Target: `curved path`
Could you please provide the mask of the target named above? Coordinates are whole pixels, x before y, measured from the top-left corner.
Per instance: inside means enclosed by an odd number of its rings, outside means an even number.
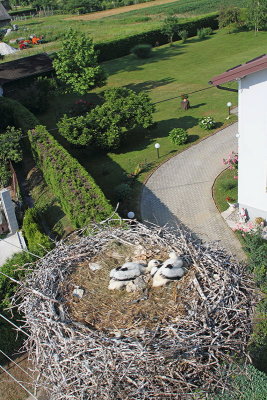
[[[205,242],[218,241],[226,250],[242,260],[244,255],[239,241],[218,212],[212,197],[212,187],[215,179],[225,167],[222,161],[230,152],[237,150],[237,140],[235,136],[237,132],[237,122],[202,141],[167,161],[153,173],[144,186],[141,198],[141,212],[142,220],[152,222],[161,226],[167,223],[173,225],[178,223],[183,225]]]

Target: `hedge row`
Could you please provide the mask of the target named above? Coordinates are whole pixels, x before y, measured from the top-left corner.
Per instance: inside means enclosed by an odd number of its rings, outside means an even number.
[[[18,102],[12,99],[5,97],[0,97],[0,113],[1,117],[0,124],[0,129],[5,129],[4,125],[10,125],[22,129],[23,132],[27,132],[29,129],[33,129],[39,122],[35,116],[26,108]]]
[[[63,210],[76,228],[82,227],[93,221],[98,222],[108,217],[112,212],[112,208],[102,192],[93,179],[87,172],[48,132],[44,126],[38,126],[33,130],[29,131],[29,137],[34,155],[36,161],[43,173],[46,182],[51,188],[54,194],[59,200]]]
[[[44,256],[47,252],[47,251],[51,250],[53,246],[53,242],[43,233],[39,224],[39,211],[35,208],[27,209],[24,215],[23,222],[22,230],[23,234],[26,239],[29,251],[40,256]]]
[[[99,61],[101,62],[121,57],[130,54],[131,49],[136,45],[145,43],[153,46],[158,45],[162,45],[168,43],[167,36],[162,33],[161,28],[145,32],[127,37],[110,41],[109,42],[99,43],[95,45],[95,49],[99,51]],[[187,22],[180,23],[180,30],[188,30],[188,37],[196,36],[198,29],[206,27],[211,27],[213,30],[218,29],[218,14],[214,14],[203,17],[195,18]],[[174,41],[180,39],[176,33],[173,39]]]

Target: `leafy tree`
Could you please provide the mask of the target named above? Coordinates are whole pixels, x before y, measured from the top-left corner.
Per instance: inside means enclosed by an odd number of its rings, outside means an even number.
[[[162,33],[165,34],[168,38],[170,44],[172,45],[173,39],[174,34],[178,32],[179,28],[178,19],[176,16],[168,16],[164,21],[163,25],[161,29]]]
[[[227,7],[225,7],[220,10],[218,19],[219,23],[219,27],[220,29],[233,24],[240,24],[241,21],[240,10],[239,8],[231,6]]]
[[[81,94],[85,94],[90,90],[95,87],[104,85],[106,81],[106,75],[103,69],[98,64],[96,51],[95,51],[92,39],[87,37],[84,33],[80,33],[70,28],[69,30],[65,35],[63,41],[63,47],[57,56],[53,63],[58,78],[65,83],[69,92],[75,92]]]
[[[16,162],[21,161],[22,159],[22,151],[19,143],[21,138],[22,133],[20,129],[16,129],[15,127],[7,127],[6,132],[0,135],[0,159],[2,162],[6,162],[9,160]]]
[[[69,117],[65,114],[58,124],[59,133],[66,138],[70,143],[77,145],[81,145],[86,146],[91,142],[92,137],[90,134],[90,129],[86,125],[86,120],[83,116],[75,117]]]
[[[249,0],[248,11],[247,20],[247,24],[249,28],[254,29],[256,35],[259,30],[262,30],[266,28],[267,24],[267,0]]]
[[[117,149],[120,145],[122,141],[134,128],[139,127],[147,128],[153,124],[152,115],[155,109],[147,94],[143,92],[137,93],[129,89],[123,88],[116,88],[105,91],[104,96],[104,103],[95,107],[83,117],[73,118],[64,117],[58,125],[60,132],[69,142],[82,145],[92,144],[99,148],[107,150]]]

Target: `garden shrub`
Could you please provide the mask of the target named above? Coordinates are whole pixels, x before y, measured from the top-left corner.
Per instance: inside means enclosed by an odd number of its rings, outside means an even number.
[[[197,32],[198,38],[201,40],[205,38],[206,36],[210,36],[213,32],[213,31],[211,27],[206,27],[199,29]]]
[[[21,129],[24,132],[35,127],[39,122],[37,119],[30,111],[17,101],[6,97],[0,97],[0,116],[1,114],[0,123],[0,131],[1,129],[1,124],[3,120],[6,121],[6,115],[8,119],[8,126],[14,126]],[[5,127],[6,128],[7,124]]]
[[[39,166],[43,173],[45,181],[51,188],[55,196],[59,199],[62,209],[76,228],[82,227],[93,221],[100,221],[107,218],[112,212],[112,208],[101,190],[95,183],[93,179],[81,165],[49,134],[44,126],[38,126],[33,130],[29,131],[29,137],[34,155]]]
[[[17,89],[16,94],[16,99],[29,110],[37,114],[46,111],[49,105],[49,101],[52,95],[56,92],[57,86],[56,81],[53,79],[45,77],[39,77],[34,80],[31,84],[20,89]]]
[[[91,141],[92,137],[89,130],[86,125],[86,120],[83,116],[75,117],[67,117],[67,115],[64,115],[57,125],[60,134],[67,139],[68,142],[76,145],[80,145],[84,146],[88,145]]]
[[[147,94],[143,92],[136,93],[132,90],[125,88],[114,88],[104,91],[104,103],[96,106],[84,116],[73,118],[65,117],[58,123],[59,131],[70,143],[83,146],[90,144],[95,147],[104,150],[113,150],[119,148],[120,145],[132,131],[135,128],[139,127],[148,128],[153,124],[152,114],[155,108]]]
[[[161,28],[149,31],[119,39],[114,39],[114,40],[96,44],[95,49],[99,51],[99,61],[105,61],[128,55],[130,51],[135,45],[145,43],[150,44],[154,46],[156,42],[158,45],[162,45],[168,43],[168,39],[166,35],[163,34]],[[188,31],[188,38],[196,35],[198,29],[207,27],[211,27],[213,30],[218,29],[218,13],[215,13],[204,16],[206,17],[200,17],[192,18],[190,21],[179,24],[179,30],[184,30]],[[180,39],[178,33],[176,33],[172,39],[176,40]]]
[[[215,126],[215,122],[213,118],[214,117],[208,116],[206,117],[204,117],[199,120],[199,126],[204,129],[207,130],[213,129]]]
[[[80,100],[75,101],[73,105],[71,107],[68,112],[68,115],[71,117],[75,117],[83,115],[90,111],[91,109],[95,107],[95,104],[94,104],[82,99],[78,99]]]
[[[224,7],[220,10],[218,18],[219,26],[220,29],[230,25],[236,24],[240,24],[241,22],[241,10],[237,7],[231,6],[227,6],[229,7]]]
[[[178,30],[178,35],[179,35],[183,43],[185,43],[188,37],[188,31],[186,30],[180,30],[179,32]]]
[[[148,58],[151,56],[152,50],[152,45],[148,44],[141,44],[134,46],[131,50],[131,52],[138,58],[145,59],[143,58]]]
[[[181,145],[186,143],[188,139],[188,135],[186,131],[184,129],[180,128],[173,128],[169,133],[169,137],[172,142],[173,143],[177,145]]]
[[[115,196],[118,202],[119,201],[123,201],[127,199],[130,195],[132,190],[130,186],[126,183],[121,183],[115,187]]]
[[[37,208],[31,208],[26,211],[23,220],[23,224],[22,228],[23,234],[26,239],[28,249],[33,253],[40,256],[44,256],[48,251],[52,249],[53,243],[48,237],[48,236],[43,233],[38,221],[39,219],[39,214]]]

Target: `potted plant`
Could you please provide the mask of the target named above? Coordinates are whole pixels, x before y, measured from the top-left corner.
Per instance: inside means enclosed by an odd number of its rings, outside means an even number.
[[[227,195],[226,200],[229,206],[234,208],[236,205],[236,203],[234,199],[228,196]]]

